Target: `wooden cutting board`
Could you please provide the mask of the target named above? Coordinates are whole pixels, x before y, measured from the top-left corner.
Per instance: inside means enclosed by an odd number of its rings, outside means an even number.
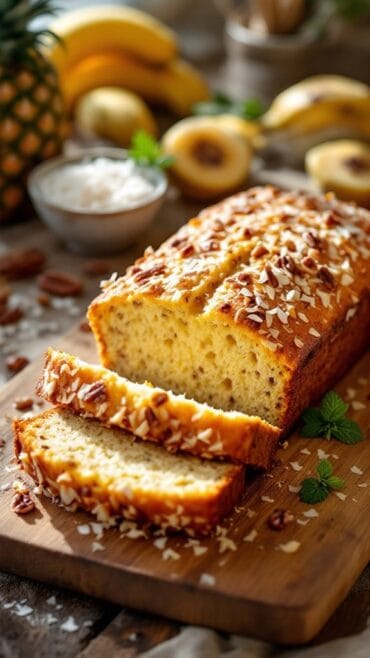
[[[224,525],[219,535],[192,546],[185,538],[170,538],[164,547],[152,537],[122,537],[118,530],[106,530],[102,538],[96,537],[89,523],[95,519],[84,513],[68,513],[42,497],[37,499],[37,510],[25,516],[17,516],[11,509],[12,490],[6,487],[19,476],[12,459],[12,440],[9,418],[15,415],[13,403],[17,397],[33,395],[35,381],[41,370],[41,362],[35,362],[7,384],[0,393],[1,428],[0,435],[6,442],[0,458],[0,568],[25,576],[73,589],[120,604],[156,613],[182,621],[287,644],[307,642],[316,634],[345,596],[370,558],[370,413],[364,409],[350,412],[365,431],[365,441],[355,446],[346,446],[336,441],[291,437],[287,448],[279,451],[280,460],[271,475],[250,478],[242,507]],[[323,453],[328,454],[337,475],[346,479],[345,500],[333,494],[324,502],[313,508],[300,502],[294,487],[311,474]],[[370,352],[352,370],[336,388],[342,394],[369,407],[370,391]],[[92,337],[76,329],[66,336],[59,347],[92,361],[96,360]],[[282,532],[270,530],[266,520],[275,508],[290,509],[297,519]],[[300,542],[297,552],[285,553],[282,548],[292,541]]]

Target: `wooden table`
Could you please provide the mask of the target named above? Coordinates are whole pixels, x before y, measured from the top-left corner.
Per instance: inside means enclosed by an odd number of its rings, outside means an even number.
[[[134,657],[157,645],[155,656],[162,656],[160,644],[170,638],[179,638],[179,644],[171,645],[163,656],[175,656],[179,654],[179,645],[187,647],[186,656],[218,656],[234,647],[236,658],[246,656],[298,656],[310,658],[341,657],[361,658],[369,655],[370,630],[364,630],[370,610],[370,568],[368,567],[351,592],[316,640],[317,644],[354,634],[350,638],[338,640],[325,646],[285,651],[257,641],[231,637],[226,638],[205,629],[181,629],[176,623],[128,610],[120,610],[116,606],[6,574],[0,573],[0,658],[20,658],[32,656],[95,658],[108,655],[112,658]],[[64,311],[56,308],[40,309],[37,303],[37,287],[34,279],[21,281],[12,285],[14,300],[25,307],[25,320],[15,328],[0,332],[0,378],[3,383],[8,377],[5,366],[5,355],[12,353],[21,354],[31,358],[40,353],[49,343],[56,344],[58,336],[75,323],[82,320],[88,302],[98,291],[98,278],[87,277],[84,271],[86,259],[65,251],[36,219],[1,229],[0,237],[0,252],[8,248],[30,245],[41,247],[48,256],[48,266],[73,273],[82,278],[85,284],[85,293]],[[109,260],[111,269],[121,271],[149,244],[156,245],[198,210],[196,204],[183,204],[173,195],[147,235],[143,235],[141,242],[118,257]],[[284,177],[284,173],[264,172],[262,179],[277,182]],[[298,175],[296,183],[302,182]]]

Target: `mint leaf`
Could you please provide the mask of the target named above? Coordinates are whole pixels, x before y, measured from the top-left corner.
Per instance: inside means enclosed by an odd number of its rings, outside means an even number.
[[[325,479],[325,483],[330,489],[334,489],[334,490],[343,488],[345,485],[345,481],[342,479],[336,476],[331,476]]]
[[[215,92],[212,100],[193,104],[192,113],[199,116],[216,116],[222,114],[232,114],[248,120],[257,120],[264,112],[264,107],[260,100],[256,98],[247,99],[243,101],[235,101],[223,93],[221,92]]]
[[[174,158],[163,153],[160,144],[150,135],[142,130],[138,130],[133,136],[130,149],[128,151],[128,156],[141,166],[151,166],[163,168],[167,168],[173,164]]]
[[[330,462],[326,459],[323,459],[318,462],[317,469],[316,469],[320,479],[325,481],[331,476],[333,472],[333,468]]]
[[[333,437],[342,442],[349,445],[353,445],[359,442],[363,439],[363,434],[361,429],[356,422],[350,419],[346,418],[341,418],[334,423],[332,427],[331,433]]]
[[[302,417],[304,424],[301,434],[304,437],[312,438],[313,437],[317,437],[322,435],[323,425],[323,419],[320,410],[316,408],[308,408],[303,412]]]
[[[344,416],[348,409],[349,405],[345,403],[342,399],[337,393],[333,391],[329,391],[324,397],[321,403],[320,409],[322,416],[324,420],[330,422],[338,420]]]
[[[301,501],[308,504],[314,504],[319,503],[323,501],[327,498],[328,494],[328,489],[326,485],[322,482],[314,478],[307,478],[302,482],[300,491],[299,492],[299,496]]]

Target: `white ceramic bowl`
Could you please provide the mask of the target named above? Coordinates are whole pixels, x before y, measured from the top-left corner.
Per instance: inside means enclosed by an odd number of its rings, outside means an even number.
[[[77,154],[69,156],[63,155],[49,160],[35,167],[28,178],[28,190],[35,208],[43,221],[67,246],[70,250],[89,255],[109,255],[122,250],[134,242],[151,223],[163,202],[167,188],[167,178],[161,170],[153,167],[141,167],[145,177],[154,184],[155,189],[151,199],[128,209],[103,211],[72,209],[54,204],[46,194],[40,183],[44,175],[54,169],[60,168],[69,163],[76,163],[100,157],[118,160],[127,160],[127,150],[111,147],[95,147],[82,150]]]

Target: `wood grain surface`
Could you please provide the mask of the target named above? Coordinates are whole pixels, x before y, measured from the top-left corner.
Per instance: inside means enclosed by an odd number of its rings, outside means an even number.
[[[347,446],[335,441],[290,437],[288,448],[280,450],[278,463],[271,475],[249,477],[244,503],[224,525],[227,541],[218,536],[199,542],[207,551],[197,556],[184,538],[173,537],[165,544],[175,552],[165,559],[166,553],[155,546],[152,538],[122,538],[117,530],[106,531],[101,542],[105,550],[93,552],[92,545],[96,538],[91,533],[85,537],[78,532],[78,525],[87,524],[93,519],[84,513],[71,514],[42,498],[38,499],[36,511],[23,517],[11,512],[11,490],[4,491],[0,527],[0,567],[15,573],[73,589],[117,603],[179,620],[257,637],[280,643],[304,643],[315,635],[344,598],[370,557],[370,529],[367,521],[370,499],[369,416],[364,408],[352,413],[365,432],[365,441],[355,446]],[[329,455],[337,475],[346,479],[345,501],[333,494],[316,509],[319,515],[314,519],[304,514],[311,507],[303,504],[289,487],[297,487],[302,479],[313,473],[322,451]],[[0,486],[10,483],[18,476],[11,463],[12,441],[9,418],[14,416],[13,402],[15,397],[33,395],[35,381],[41,369],[41,361],[36,361],[6,385],[0,394],[0,410],[4,419],[0,434],[5,440],[9,466],[0,475]],[[357,402],[367,403],[369,395],[370,354],[367,354],[336,388],[344,397],[350,388]],[[96,360],[92,337],[75,329],[57,345],[91,361]],[[291,509],[297,520],[280,533],[268,529],[267,520],[274,508]],[[279,548],[292,540],[300,542],[298,550],[292,554],[286,553]],[[253,529],[258,533],[253,542],[243,540]]]

